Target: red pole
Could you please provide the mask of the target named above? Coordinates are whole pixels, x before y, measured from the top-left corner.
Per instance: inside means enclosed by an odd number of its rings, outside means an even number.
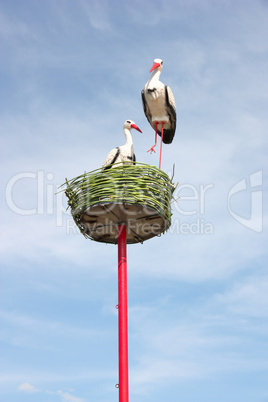
[[[126,225],[118,225],[118,299],[119,321],[118,319],[119,327],[119,402],[129,402],[128,379],[128,317],[127,294],[127,265],[126,242]]]

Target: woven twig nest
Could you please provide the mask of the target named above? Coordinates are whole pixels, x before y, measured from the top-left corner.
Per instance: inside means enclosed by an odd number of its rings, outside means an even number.
[[[165,232],[171,226],[171,208],[170,204],[175,187],[167,174],[155,167],[145,164],[137,163],[133,165],[119,165],[104,171],[100,169],[84,174],[66,182],[66,188],[65,193],[68,198],[68,203],[74,220],[83,235],[87,238],[101,242],[117,244],[118,236],[118,225],[125,224],[127,228],[127,243],[139,243]]]

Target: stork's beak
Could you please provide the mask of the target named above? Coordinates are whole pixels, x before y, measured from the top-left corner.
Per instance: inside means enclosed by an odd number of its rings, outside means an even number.
[[[161,65],[158,63],[154,63],[150,71],[149,70],[150,73],[155,69]]]
[[[133,128],[142,133],[142,132],[139,128],[139,126],[138,128],[136,124],[131,124],[131,128]]]

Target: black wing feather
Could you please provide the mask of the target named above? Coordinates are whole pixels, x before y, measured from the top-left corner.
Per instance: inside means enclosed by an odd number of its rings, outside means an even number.
[[[165,144],[169,144],[172,143],[175,134],[176,126],[176,111],[172,105],[169,100],[168,89],[167,85],[166,87],[165,85],[165,92],[166,106],[167,112],[169,116],[170,120],[170,125],[171,125],[170,129],[164,129],[163,137],[163,141]]]
[[[151,126],[152,124],[151,118],[152,120],[152,118],[149,107],[148,106],[145,96],[145,91],[143,90],[141,91],[142,101],[144,113],[147,119],[150,124]]]
[[[104,167],[103,170],[107,170],[110,169],[117,159],[119,155],[120,151],[118,146],[117,149],[116,147],[117,151],[113,159],[110,164]]]

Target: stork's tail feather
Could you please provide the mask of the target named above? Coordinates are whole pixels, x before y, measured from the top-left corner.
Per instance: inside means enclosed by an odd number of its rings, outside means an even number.
[[[173,130],[165,130],[164,128],[163,138],[163,142],[166,144],[171,144],[173,140],[175,133],[175,131]],[[160,135],[161,138],[161,131],[157,133]]]

